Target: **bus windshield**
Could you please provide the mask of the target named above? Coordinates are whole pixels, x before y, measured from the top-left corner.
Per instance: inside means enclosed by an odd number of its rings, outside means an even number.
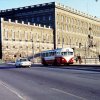
[[[61,55],[66,55],[64,56],[69,55],[73,55],[73,52],[61,52]]]

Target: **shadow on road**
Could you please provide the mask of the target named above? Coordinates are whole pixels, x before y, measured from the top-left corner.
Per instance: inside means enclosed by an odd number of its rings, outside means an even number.
[[[9,69],[16,68],[15,65],[7,64],[0,64],[0,69]]]
[[[13,64],[8,64],[4,63],[6,64],[0,64],[0,69],[7,69],[20,68],[30,68],[28,67],[17,67]],[[38,64],[37,66],[39,66]],[[32,66],[33,68],[33,65]]]
[[[32,64],[32,68],[37,67],[51,68],[63,69],[68,70],[66,69],[75,70],[80,70],[89,71],[93,71],[100,72],[100,65],[68,65],[64,66],[66,65],[57,66],[47,65],[49,66],[44,66],[41,64]],[[0,64],[0,69],[11,69],[16,68],[16,66],[12,64]],[[27,68],[29,67],[24,67]]]
[[[89,71],[93,71],[100,72],[100,65],[68,65],[64,66],[66,65],[57,66],[47,65],[49,66],[44,66],[41,64],[35,64],[31,67],[39,67],[52,68],[63,69],[67,70],[65,69],[76,70],[80,70]]]

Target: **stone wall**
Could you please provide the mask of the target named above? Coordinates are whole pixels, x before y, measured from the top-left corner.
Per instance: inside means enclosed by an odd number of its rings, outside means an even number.
[[[4,21],[3,17],[2,19],[1,17],[2,28],[1,26],[2,34],[1,32],[2,36],[2,58],[5,60],[15,60],[15,58],[20,56],[23,57],[29,57],[33,55],[34,53],[34,55],[41,52],[45,50],[53,49],[54,45],[53,44],[53,30],[49,27],[47,28],[46,26],[42,27],[40,26],[42,25],[36,26],[35,24],[31,25],[29,24],[31,23],[25,24],[24,24],[23,20],[22,23],[18,23],[18,21],[12,22],[10,18],[8,21]]]

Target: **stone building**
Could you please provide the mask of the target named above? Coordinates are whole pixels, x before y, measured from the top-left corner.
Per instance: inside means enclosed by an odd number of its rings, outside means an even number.
[[[100,53],[100,23],[100,19],[95,17],[82,12],[76,10],[66,6],[60,4],[56,4],[55,2],[55,28],[56,32],[55,30],[56,39],[54,40],[56,40],[55,44],[56,42],[56,47],[67,47],[69,46],[75,49],[75,54],[79,54],[80,55],[89,57],[92,56],[97,56],[98,53]]]
[[[56,14],[55,12],[56,20],[55,22],[56,26],[55,24],[56,36],[57,39],[56,43],[58,48],[61,44],[61,43],[66,46],[67,45],[71,45],[72,47],[75,46],[75,47],[80,45],[84,46],[85,44],[88,45],[89,45],[88,42],[89,36],[92,37],[93,37],[94,43],[99,43],[100,41],[100,19],[98,19],[94,17],[84,13],[71,8],[60,4],[56,4],[55,10]]]
[[[24,21],[24,23],[26,23],[30,22],[30,24],[33,23],[31,24],[35,23],[37,25],[41,24],[41,26],[44,26],[45,25],[49,27],[49,26],[54,29],[55,29],[55,2],[49,2],[51,3],[46,3],[42,4],[34,5],[23,7],[11,9],[3,10],[0,11],[0,17],[2,17],[6,20],[11,19],[13,21],[18,20],[18,22],[20,22]],[[54,48],[55,46],[55,35],[53,36],[54,42]],[[53,31],[53,34],[55,34],[55,31]]]
[[[1,17],[1,23],[0,27],[1,33],[0,31],[1,39],[0,43],[1,47],[1,51],[0,54],[2,59],[7,60],[12,60],[17,57],[31,57],[31,56],[39,53],[45,50],[53,49],[53,30],[49,27],[47,28],[46,26],[42,27],[40,25],[38,26],[34,24],[35,25],[30,25],[30,23],[26,24],[25,25],[23,20],[22,23],[18,23],[17,19],[15,22],[11,22],[11,19],[7,20],[9,21],[4,21],[3,17],[2,19]]]
[[[92,16],[82,12],[69,7],[61,4],[59,3],[53,2],[49,2],[51,3],[47,3],[35,5],[23,7],[11,9],[3,10],[0,11],[0,17],[4,17],[5,20],[10,19],[13,21],[18,20],[18,22],[21,22],[23,19],[24,23],[26,23],[30,22],[31,23],[29,24],[34,23],[37,25],[41,24],[41,26],[45,26],[43,25],[50,26],[53,30],[52,29],[53,34],[53,40],[54,48],[64,47],[68,47],[68,46],[76,49],[79,48],[83,50],[85,50],[87,49],[96,53],[98,48],[98,53],[100,53],[99,49],[100,47],[100,19],[96,17]]]

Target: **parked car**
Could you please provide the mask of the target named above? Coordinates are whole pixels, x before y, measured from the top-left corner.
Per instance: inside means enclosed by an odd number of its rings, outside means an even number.
[[[31,67],[32,64],[31,60],[30,62],[27,58],[18,58],[20,59],[16,59],[15,64],[16,67]]]

